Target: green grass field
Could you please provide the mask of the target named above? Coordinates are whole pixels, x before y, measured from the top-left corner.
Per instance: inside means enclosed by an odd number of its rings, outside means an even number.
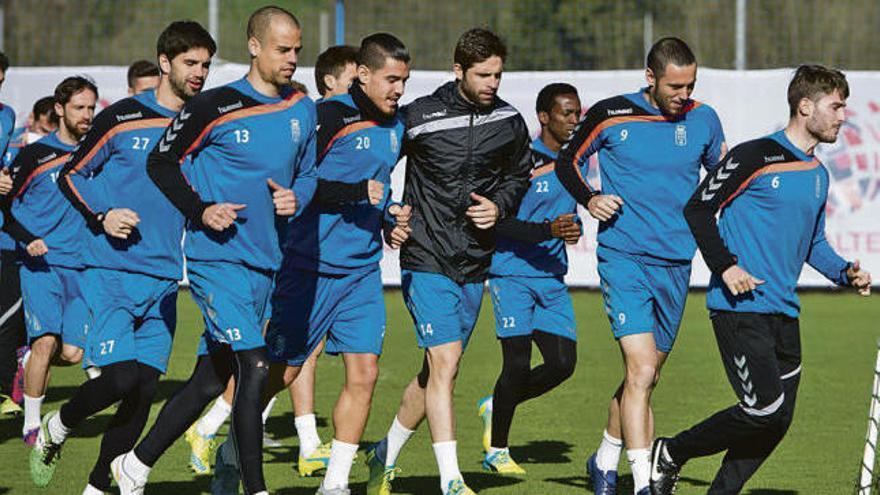
[[[609,396],[621,378],[620,354],[611,336],[598,292],[573,292],[579,327],[579,362],[575,375],[558,389],[519,408],[511,435],[512,454],[529,473],[523,477],[506,477],[482,472],[476,400],[491,390],[500,367],[500,351],[495,339],[490,304],[487,299],[474,337],[463,362],[456,392],[458,454],[462,471],[470,487],[484,494],[563,494],[588,492],[583,471],[584,461],[600,440]],[[783,443],[747,486],[745,494],[851,494],[863,448],[880,316],[880,304],[848,294],[809,293],[802,296],[803,373],[795,421]],[[735,400],[721,367],[701,293],[693,293],[687,307],[682,332],[653,400],[658,435],[674,434]],[[44,493],[77,495],[83,490],[111,410],[85,423],[68,442],[53,483],[43,491],[32,486],[27,473],[27,450],[20,438],[21,418],[3,418],[0,427],[0,494]],[[404,386],[417,370],[422,359],[399,291],[389,291],[386,298],[389,315],[382,369],[364,441],[373,441],[383,436],[395,412]],[[312,494],[320,479],[299,477],[291,467],[298,448],[289,401],[286,393],[276,406],[268,423],[269,434],[284,441],[285,446],[265,452],[265,472],[272,494]],[[150,425],[161,404],[190,375],[201,318],[188,293],[181,292],[178,333],[168,375],[161,384]],[[439,493],[439,481],[425,424],[404,451],[399,462],[402,472],[395,484],[395,493],[422,494]],[[191,475],[186,466],[188,452],[182,439],[158,462],[146,491],[150,494],[207,493],[210,479]],[[329,419],[343,372],[339,358],[321,357],[318,369],[317,416],[322,439],[329,440],[333,434]],[[684,468],[679,494],[705,493],[720,460],[718,456],[693,461]],[[52,409],[69,396],[85,375],[77,368],[55,369],[44,412]],[[363,493],[368,470],[359,462],[352,470],[353,493]],[[622,465],[624,488],[619,493],[631,493],[631,479]]]

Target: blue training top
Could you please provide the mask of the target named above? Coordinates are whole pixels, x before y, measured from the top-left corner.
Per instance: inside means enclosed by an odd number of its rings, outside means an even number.
[[[825,210],[829,181],[828,171],[814,156],[805,154],[790,142],[782,130],[767,137],[746,142],[732,149],[727,159],[705,179],[688,203],[686,215],[705,259],[713,273],[707,296],[707,306],[711,310],[784,314],[793,317],[798,317],[800,306],[795,287],[805,261],[829,279],[839,284],[848,284],[846,273],[849,264],[834,251],[825,237]],[[735,263],[755,277],[766,281],[753,291],[733,297],[721,279],[721,274]],[[715,213],[720,210],[720,220],[715,224]]]
[[[175,206],[189,220],[185,246],[186,259],[240,263],[259,270],[274,271],[280,267],[282,237],[289,219],[276,216],[271,190],[267,182],[270,178],[282,187],[295,189],[299,212],[308,205],[315,188],[315,105],[306,95],[289,87],[283,88],[280,97],[269,97],[258,92],[243,78],[226,85],[205,91],[191,99],[174,119],[148,158],[148,174]],[[245,208],[237,212],[238,218],[231,227],[222,232],[216,232],[202,225],[202,212],[212,204],[222,202],[245,204]],[[185,178],[180,166],[188,156],[192,161]]]
[[[318,185],[314,200],[291,224],[291,233],[285,253],[298,268],[326,273],[339,274],[376,269],[382,256],[382,230],[384,213],[390,205],[391,189],[391,174],[399,158],[404,131],[404,124],[398,115],[383,116],[358,85],[354,84],[349,93],[322,100],[318,105],[317,158]],[[371,178],[384,184],[384,199],[376,206],[369,204],[367,183]]]
[[[534,167],[530,177],[530,186],[523,197],[516,215],[516,219],[528,223],[545,225],[549,231],[549,223],[561,215],[569,213],[576,213],[576,201],[563,187],[555,173],[557,153],[550,150],[538,137],[531,142],[531,150]],[[566,275],[568,268],[568,259],[564,239],[544,237],[540,242],[530,242],[499,235],[489,274],[497,276],[550,277]]]
[[[599,222],[598,245],[644,258],[646,262],[669,263],[689,263],[695,254],[696,245],[681,213],[690,195],[698,185],[701,165],[710,171],[723,154],[725,140],[720,121],[712,107],[691,99],[676,118],[665,115],[645,101],[646,88],[634,93],[613,97],[596,103],[579,123],[571,139],[560,150],[556,170],[561,182],[582,205],[586,206],[592,196],[598,192],[591,189],[580,169],[592,153],[598,152],[602,193],[620,196],[625,204],[609,222]]]
[[[61,142],[55,132],[24,148],[16,158],[13,166],[18,169],[10,196],[12,202],[11,213],[16,222],[28,232],[16,240],[24,247],[32,240],[40,238],[46,243],[48,250],[46,255],[34,258],[22,252],[20,256],[24,264],[31,266],[51,265],[72,268],[81,268],[83,264],[82,256],[83,250],[82,238],[85,222],[64,197],[58,187],[57,183],[61,169],[69,159],[73,146]]]
[[[84,257],[85,264],[89,266],[140,273],[157,277],[177,280],[181,278],[183,257],[181,242],[183,236],[184,218],[163,195],[147,175],[146,163],[148,156],[176,112],[158,104],[154,91],[150,90],[115,103],[98,114],[91,129],[83,139],[62,173],[61,187],[71,202],[83,215],[92,232],[84,234],[87,248]],[[116,208],[128,208],[137,213],[141,221],[127,239],[118,239],[105,234],[97,215]]]

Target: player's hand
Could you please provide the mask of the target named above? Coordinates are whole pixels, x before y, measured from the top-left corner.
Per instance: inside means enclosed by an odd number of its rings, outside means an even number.
[[[470,198],[477,203],[471,206],[467,209],[466,214],[478,229],[488,229],[494,226],[499,216],[499,210],[497,205],[492,201],[475,193],[471,193]]]
[[[846,274],[851,284],[858,292],[861,296],[869,296],[871,291],[871,285],[872,281],[870,273],[861,269],[859,260],[855,260],[851,267],[847,269],[847,273]]]
[[[48,248],[43,239],[36,239],[27,245],[26,250],[29,256],[36,257],[42,256],[48,253]]]
[[[619,196],[613,195],[604,195],[600,194],[592,197],[588,202],[587,209],[591,216],[596,219],[602,221],[608,221],[614,216],[623,204],[623,200]]]
[[[367,181],[367,188],[368,198],[371,205],[378,205],[382,200],[384,196],[384,185],[382,182],[371,179]]]
[[[245,208],[246,204],[224,203],[218,203],[212,205],[205,209],[202,215],[202,223],[209,228],[215,231],[221,232],[230,227],[238,217],[237,212]]]
[[[551,222],[551,235],[555,238],[560,238],[564,240],[566,244],[576,244],[581,236],[582,232],[581,225],[573,221],[577,214],[571,213],[561,215]]]
[[[412,210],[410,205],[403,205],[393,204],[388,208],[388,212],[395,218],[395,225],[398,227],[408,228]]]
[[[753,290],[758,286],[766,282],[755,277],[744,270],[737,265],[733,265],[724,271],[722,275],[722,279],[731,293],[735,296],[749,292]]]
[[[128,237],[140,221],[139,217],[135,211],[125,208],[115,208],[108,211],[105,216],[102,223],[103,229],[109,236],[121,239],[127,239]]]
[[[0,195],[6,195],[11,191],[13,184],[12,177],[9,168],[2,168],[0,171]]]
[[[386,232],[386,242],[392,249],[399,249],[408,239],[412,229],[408,226],[404,227],[397,225]]]
[[[276,215],[283,216],[291,216],[295,214],[297,207],[297,203],[295,195],[292,189],[285,188],[276,183],[270,177],[267,181],[269,187],[272,192],[272,196]]]

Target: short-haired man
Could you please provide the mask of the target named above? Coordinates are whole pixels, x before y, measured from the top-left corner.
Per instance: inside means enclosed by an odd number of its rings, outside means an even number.
[[[358,49],[352,46],[344,45],[337,45],[329,48],[319,55],[315,64],[315,82],[322,99],[347,93],[351,84],[357,76],[358,56]]]
[[[22,294],[30,351],[24,370],[24,411],[23,440],[38,452],[46,446],[45,437],[40,436],[40,410],[49,381],[49,369],[57,354],[61,363],[74,364],[81,360],[86,341],[88,310],[83,295],[84,285],[81,234],[84,223],[64,199],[56,184],[61,169],[69,157],[70,152],[91,126],[98,95],[96,85],[81,77],[68,77],[56,87],[57,112],[61,119],[58,131],[27,147],[16,158],[15,166],[18,170],[13,188],[9,195],[12,215],[7,219],[6,230],[24,249],[20,274]],[[40,487],[49,481],[36,476],[34,480]]]
[[[618,464],[624,438],[636,492],[640,495],[649,491],[650,446],[654,434],[650,398],[662,366],[675,341],[687,297],[692,260],[696,246],[681,213],[691,191],[698,184],[701,167],[712,168],[726,151],[720,122],[712,107],[690,99],[696,81],[697,61],[686,42],[672,37],[658,40],[647,55],[646,79],[649,86],[636,92],[605,99],[592,106],[569,141],[560,151],[555,172],[562,183],[599,223],[597,257],[601,287],[613,334],[623,352],[625,379],[612,397],[604,436],[597,453],[588,459],[587,469],[596,493],[615,493]],[[602,192],[594,191],[587,183],[581,168],[590,155],[599,152]]]
[[[297,197],[306,204],[314,190],[314,156],[315,106],[310,99],[290,87],[301,45],[301,26],[294,14],[273,5],[255,10],[247,23],[247,44],[251,59],[250,69],[244,78],[199,94],[185,104],[148,157],[147,171],[151,179],[189,222],[186,237],[187,274],[194,299],[202,311],[207,328],[200,341],[198,362],[189,380],[164,405],[154,425],[137,447],[113,460],[113,474],[123,493],[140,493],[156,460],[193,424],[208,403],[222,393],[232,375],[237,384],[232,406],[232,438],[237,451],[223,459],[226,464],[238,464],[246,494],[267,494],[262,468],[262,444],[261,395],[269,369],[263,335],[274,276],[281,263],[280,234],[297,208]],[[188,159],[187,177],[180,166]]]
[[[32,109],[30,121],[25,134],[25,138],[26,144],[30,144],[55,131],[59,124],[59,117],[55,111],[55,100],[53,96],[47,96],[37,100],[34,104]]]
[[[322,100],[318,106],[317,158],[318,184],[313,202],[292,222],[283,262],[272,301],[273,312],[266,338],[273,372],[266,394],[271,396],[294,379],[307,359],[326,337],[328,354],[341,354],[345,365],[345,382],[333,413],[334,435],[325,477],[318,492],[326,495],[348,493],[348,477],[370,410],[373,392],[379,371],[378,362],[385,334],[385,307],[379,263],[383,254],[382,241],[383,223],[392,223],[395,227],[389,242],[395,248],[407,239],[409,207],[390,202],[391,173],[399,158],[404,129],[402,120],[398,115],[398,101],[402,97],[409,74],[410,56],[403,43],[393,35],[378,32],[363,39],[359,53],[358,76],[347,94]],[[300,462],[312,455],[300,453]]]
[[[411,234],[401,251],[402,286],[404,299],[414,322],[419,347],[425,350],[422,371],[407,385],[401,404],[386,438],[369,448],[370,476],[368,493],[389,493],[399,452],[422,420],[427,417],[440,474],[441,492],[457,495],[474,493],[465,484],[458,466],[454,426],[453,392],[460,359],[473,330],[481,306],[483,289],[495,247],[495,222],[513,216],[527,187],[531,164],[527,126],[518,111],[497,96],[507,50],[499,36],[485,29],[471,29],[462,35],[455,48],[453,71],[457,80],[442,85],[431,95],[417,99],[405,109],[406,135],[403,149],[408,161],[403,202],[412,206]]]
[[[176,320],[177,283],[182,273],[182,254],[180,246],[185,220],[151,182],[146,172],[147,156],[183,103],[200,92],[216,45],[205,29],[194,21],[172,22],[160,35],[157,42],[157,57],[163,72],[158,88],[118,101],[101,112],[61,173],[60,186],[70,203],[77,209],[89,228],[83,232],[85,297],[91,316],[85,362],[101,368],[101,376],[83,384],[52,418],[47,415],[48,431],[56,448],[60,448],[70,431],[96,413],[119,401],[117,411],[101,442],[101,449],[84,493],[91,495],[110,490],[110,461],[133,447],[146,423],[160,375],[166,371]],[[51,472],[55,465],[42,463],[37,466]]]
[[[128,95],[133,96],[155,88],[159,85],[161,75],[159,66],[152,62],[147,60],[137,60],[130,65],[127,72]]]
[[[532,162],[531,183],[515,215],[500,221],[495,228],[499,237],[489,274],[488,289],[494,308],[496,331],[502,350],[502,369],[491,395],[478,401],[478,410],[483,421],[484,469],[502,473],[521,474],[526,472],[509,456],[508,437],[515,410],[520,403],[547,393],[572,375],[577,360],[576,327],[572,302],[563,278],[569,268],[565,245],[577,243],[583,231],[576,217],[576,202],[560,184],[554,173],[555,162],[559,149],[569,138],[580,118],[581,105],[576,88],[566,83],[554,83],[544,87],[537,96],[536,111],[541,127],[540,135],[531,143]],[[541,352],[543,364],[531,369],[532,342]]]
[[[684,214],[712,275],[707,296],[707,305],[726,374],[739,402],[671,438],[657,438],[652,448],[651,493],[665,495],[673,492],[681,467],[691,459],[727,451],[707,494],[737,494],[784,437],[793,418],[801,368],[801,348],[798,316],[800,305],[795,288],[805,262],[837,285],[855,287],[864,297],[870,294],[871,276],[855,262],[847,262],[836,253],[825,237],[825,211],[830,174],[813,153],[818,143],[834,143],[845,120],[849,86],[842,72],[816,65],[800,65],[788,87],[789,122],[782,131],[737,145],[713,173],[707,176],[686,205]]]

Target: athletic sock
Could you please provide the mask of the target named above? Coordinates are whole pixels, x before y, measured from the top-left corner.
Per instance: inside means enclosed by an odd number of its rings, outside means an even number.
[[[61,443],[65,441],[71,430],[62,423],[60,414],[53,414],[47,423],[48,430],[51,437],[56,443]]]
[[[267,420],[271,414],[272,409],[277,401],[277,397],[273,396],[268,403],[264,409],[262,413],[262,424],[265,426]]]
[[[487,457],[490,457],[498,452],[502,451],[506,451],[510,452],[508,447],[502,448],[498,448],[494,447],[490,447],[487,453]]]
[[[440,477],[441,491],[445,494],[450,481],[462,478],[457,461],[456,441],[447,441],[432,444],[440,473]]]
[[[82,491],[82,495],[104,495],[105,492],[103,490],[99,489],[94,486],[90,484],[87,484],[87,485],[83,492]]]
[[[214,436],[222,425],[227,419],[231,413],[231,406],[220,396],[215,401],[207,413],[197,422],[197,432],[204,437],[210,437]]]
[[[38,397],[31,397],[24,393],[24,416],[23,433],[25,434],[30,430],[40,427],[41,421],[41,406],[44,399],[45,395]]]
[[[321,440],[318,434],[316,424],[316,418],[314,414],[308,414],[295,417],[295,425],[300,445],[300,456],[305,458],[310,456],[321,444]]]
[[[390,468],[394,466],[402,448],[415,432],[403,426],[395,416],[386,438],[387,442],[387,448],[385,458],[385,466]]]
[[[129,451],[122,457],[122,470],[131,477],[140,480],[145,480],[148,478],[151,468],[142,462],[133,451]]]
[[[335,489],[340,488],[344,489],[348,487],[349,474],[358,448],[357,444],[344,443],[333,438],[331,446],[331,453],[326,473],[322,485],[326,489]]]
[[[596,465],[600,471],[617,471],[623,444],[621,439],[616,438],[609,434],[607,428],[603,433],[603,437],[596,454]]]
[[[632,474],[634,486],[634,493],[637,493],[644,488],[648,487],[650,476],[650,449],[633,449],[627,451],[627,456]]]

